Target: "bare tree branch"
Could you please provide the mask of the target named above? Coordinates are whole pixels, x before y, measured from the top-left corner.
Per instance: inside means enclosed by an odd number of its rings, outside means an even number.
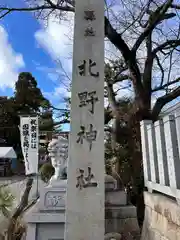
[[[69,124],[70,122],[70,120],[66,119],[64,119],[58,122],[56,122],[52,125],[55,127],[59,126],[63,124]]]
[[[45,0],[50,6],[54,8],[55,6],[56,8],[56,4],[55,4],[50,0]]]
[[[119,82],[123,82],[122,81],[131,79],[131,76],[129,75],[120,75],[116,77],[115,77],[113,81],[114,84]]]
[[[173,81],[167,83],[163,85],[161,85],[157,87],[156,86],[153,90],[152,88],[152,92],[156,92],[162,90],[164,90],[168,87],[176,83],[180,82],[180,78],[178,78]]]
[[[146,28],[148,24],[148,22],[147,20],[145,24],[144,24],[141,22],[144,15],[146,13],[149,11],[150,5],[152,1],[153,0],[149,0],[147,4],[143,10],[142,8],[142,11],[139,17],[139,23],[142,28]]]
[[[169,62],[169,69],[167,79],[167,83],[166,84],[168,85],[166,90],[167,92],[169,84],[170,82],[171,75],[172,65],[173,67],[172,61],[173,53],[173,49],[170,53]]]
[[[144,40],[153,30],[162,20],[174,17],[177,14],[171,14],[165,15],[165,14],[171,5],[173,1],[174,0],[167,0],[166,3],[160,6],[153,12],[152,11],[149,17],[149,22],[147,27],[144,31],[139,37],[134,45],[132,49],[133,53],[134,51],[135,53]]]
[[[118,117],[115,115],[117,115],[118,109],[118,105],[116,101],[115,94],[113,90],[113,85],[108,83],[107,84],[108,99],[110,104],[114,115],[114,116]]]
[[[146,39],[147,56],[146,58],[144,70],[143,77],[143,82],[146,93],[146,97],[149,99],[150,97],[149,96],[151,95],[152,73],[153,60],[152,53],[152,34],[150,33]]]
[[[51,106],[52,109],[55,110],[63,112],[70,112],[70,110],[66,109],[56,108],[58,107]]]
[[[180,5],[176,4],[171,4],[171,8],[176,8],[174,9],[180,10]]]
[[[155,57],[157,53],[158,52],[163,50],[167,50],[173,48],[175,48],[180,45],[180,39],[175,39],[177,40],[168,40],[160,45],[154,49],[152,53],[154,56]]]
[[[164,70],[160,62],[160,60],[158,56],[156,55],[155,57],[158,65],[160,69],[162,77],[161,75],[161,81],[160,85],[161,87],[164,81]]]
[[[66,2],[67,3],[71,6],[75,7],[75,0],[65,0]]]
[[[135,89],[136,94],[139,95],[143,92],[143,86],[141,80],[141,74],[134,54],[130,50],[128,46],[123,39],[122,40],[121,34],[117,33],[117,32],[112,26],[106,16],[105,18],[105,36],[108,37],[108,38],[114,46],[116,46],[118,50],[120,50],[127,65],[128,66],[131,73],[131,78],[134,86],[136,86]]]
[[[17,8],[1,7],[0,8],[0,19],[1,19],[7,15],[13,12],[20,12],[24,11],[31,12],[42,10],[52,10],[52,8],[56,10],[59,10],[67,12],[74,12],[74,7],[58,5],[56,5],[52,3],[52,6],[51,4],[47,5],[46,4],[33,7]]]
[[[153,120],[157,120],[159,114],[164,106],[169,102],[175,99],[180,96],[180,86],[178,87],[174,90],[167,94],[157,99],[157,100],[153,108],[152,113],[152,118]]]

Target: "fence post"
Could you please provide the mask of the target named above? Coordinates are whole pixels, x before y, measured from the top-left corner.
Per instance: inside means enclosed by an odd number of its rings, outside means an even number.
[[[154,125],[151,121],[151,123],[147,128],[148,136],[149,152],[150,161],[151,177],[151,181],[155,183],[159,183],[159,174],[157,158],[156,141],[155,134]]]
[[[178,143],[179,157],[180,159],[180,109],[178,109],[175,113],[175,119],[176,125],[177,139]]]
[[[147,126],[153,122],[149,120],[144,120],[140,122],[141,130],[141,143],[142,149],[143,161],[144,177],[144,181],[146,186],[146,182],[151,180],[150,164],[149,153],[148,139],[147,132]]]
[[[154,122],[155,132],[156,142],[157,154],[157,158],[159,173],[159,180],[161,185],[169,186],[169,176],[168,171],[167,154],[165,144],[165,139],[164,130],[163,121],[161,120]]]
[[[167,157],[168,167],[169,177],[170,187],[176,189],[180,189],[180,175],[179,173],[180,169],[180,165],[178,149],[177,138],[176,127],[175,123],[175,119],[174,115],[167,115],[169,116],[165,116],[163,120],[164,124],[165,138],[165,144],[167,153]]]

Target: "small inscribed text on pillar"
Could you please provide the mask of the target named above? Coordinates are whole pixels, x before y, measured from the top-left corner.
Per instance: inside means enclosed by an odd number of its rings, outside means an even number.
[[[96,19],[95,14],[96,13],[92,10],[87,10],[85,11],[84,12],[84,19],[88,21],[89,20],[90,21],[94,21]]]
[[[92,182],[93,178],[94,180],[94,175],[91,171],[91,169],[92,168],[88,167],[88,175],[86,176],[84,176],[84,171],[83,169],[79,169],[79,174],[77,178],[77,181],[76,188],[80,188],[78,189],[81,190],[84,188],[93,187],[97,187],[98,183],[97,185],[97,182]]]
[[[95,36],[95,32],[92,27],[87,27],[85,30],[84,36]]]

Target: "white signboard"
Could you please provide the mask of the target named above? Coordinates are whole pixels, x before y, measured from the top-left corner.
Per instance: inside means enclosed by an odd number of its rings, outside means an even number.
[[[38,136],[38,117],[21,117],[20,122],[20,127],[21,141],[21,145],[24,158],[25,165],[26,175],[37,173],[38,173],[38,147],[39,143]]]

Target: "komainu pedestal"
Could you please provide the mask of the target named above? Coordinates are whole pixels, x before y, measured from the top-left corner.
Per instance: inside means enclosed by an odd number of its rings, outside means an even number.
[[[44,191],[42,195],[40,195],[40,199],[38,203],[29,210],[25,216],[25,221],[27,222],[28,226],[27,231],[26,240],[59,240],[64,239],[64,233],[65,211],[65,205],[66,185],[59,187],[48,186],[48,187],[44,189]]]
[[[137,220],[136,207],[132,205],[128,205],[127,200],[127,195],[124,189],[118,189],[117,186],[117,181],[111,176],[106,174],[105,179],[105,239],[109,239],[111,235],[111,239],[117,239],[117,240],[121,239],[120,236],[124,239],[130,240],[133,239],[139,239],[139,229]],[[118,233],[120,234],[115,234]]]
[[[40,198],[36,205],[31,208],[25,215],[25,220],[28,225],[27,231],[26,240],[60,240],[64,239],[64,234],[65,212],[65,204],[67,185],[67,181],[64,176],[65,176],[66,171],[68,152],[67,154],[68,148],[68,140],[62,137],[56,138],[58,139],[53,139],[50,143],[48,148],[49,154],[51,158],[52,164],[55,169],[55,173],[51,180],[50,179],[50,184],[46,187],[40,190]]]

